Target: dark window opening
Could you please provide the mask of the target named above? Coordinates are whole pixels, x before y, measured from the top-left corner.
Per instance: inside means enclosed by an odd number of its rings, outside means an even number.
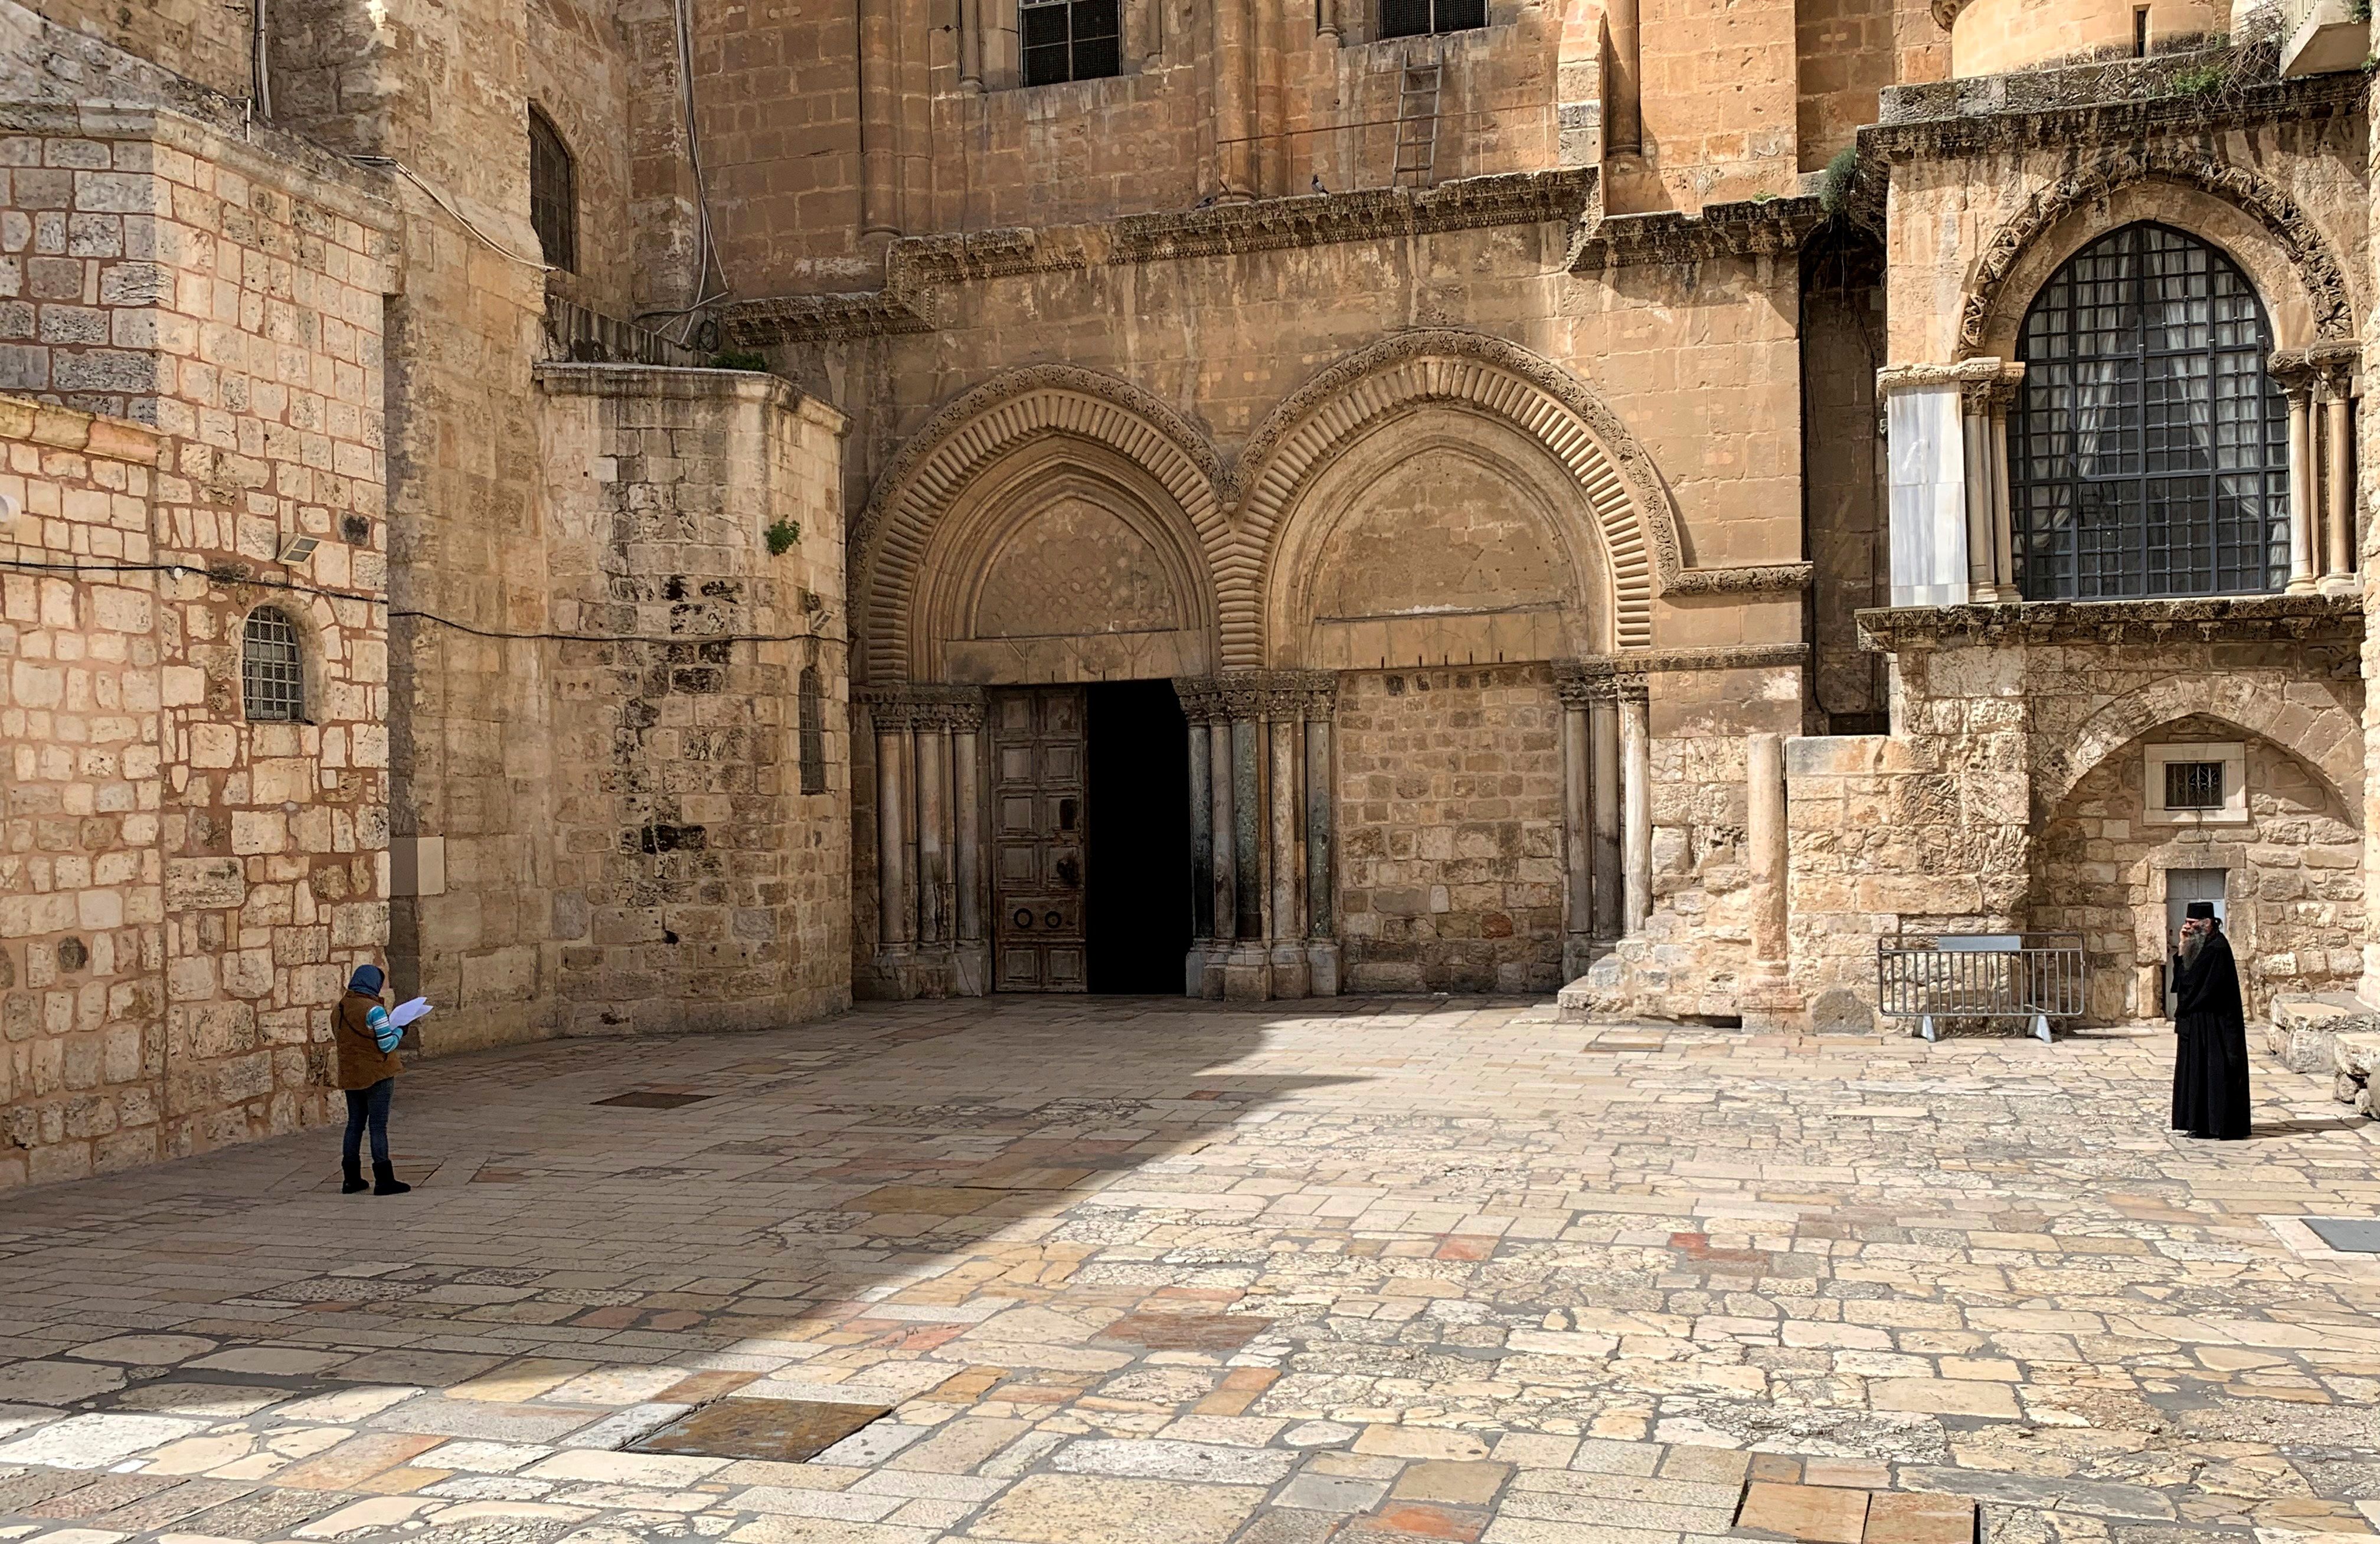
[[[2220,809],[2225,802],[2223,761],[2173,761],[2166,763],[2165,808],[2168,809]]]
[[[2170,227],[2143,223],[2115,231],[2082,249],[2051,277],[2027,314],[2017,354],[2028,368],[2010,422],[2013,534],[2022,592],[2027,600],[2132,598],[2278,591],[2287,581],[2289,559],[2289,434],[2287,401],[2265,371],[2272,334],[2262,304],[2240,270],[2212,246]]]
[[[1118,76],[1121,72],[1120,29],[1120,0],[1024,0],[1021,14],[1024,85],[1032,86]]]
[[[825,707],[820,674],[814,665],[801,670],[798,686],[798,758],[800,792],[804,795],[820,795],[828,790],[824,738],[823,714]]]
[[[2148,53],[2150,33],[2150,6],[2143,6],[2136,7],[2134,14],[2134,56],[2145,58]]]
[[[252,722],[300,722],[303,718],[303,675],[298,634],[293,623],[280,611],[267,607],[250,614],[245,624],[242,651],[243,706],[246,718]]]
[[[1486,27],[1488,0],[1381,0],[1380,37],[1389,38],[1451,32]]]
[[[577,270],[575,161],[557,129],[542,113],[531,106],[529,115],[531,222],[547,263],[565,272]]]
[[[1185,719],[1171,684],[1163,680],[1095,685],[1087,688],[1087,801],[1099,805],[1097,821],[1087,821],[1086,918],[1088,990],[1097,992],[1181,994],[1184,985],[1184,961],[1191,942],[1193,909]]]

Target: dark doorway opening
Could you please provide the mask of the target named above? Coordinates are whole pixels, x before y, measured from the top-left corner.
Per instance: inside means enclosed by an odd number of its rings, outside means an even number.
[[[1087,968],[1092,992],[1182,994],[1184,983],[1184,959],[1192,938],[1191,876],[1185,718],[1169,681],[1099,684],[1088,687],[1087,736]]]

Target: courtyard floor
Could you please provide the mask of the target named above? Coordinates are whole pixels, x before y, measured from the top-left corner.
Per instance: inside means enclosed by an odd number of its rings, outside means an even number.
[[[100,1180],[0,1196],[0,1540],[370,1539],[534,1544],[722,1538],[756,1544],[1643,1544],[1764,1537],[1911,1544],[2371,1538],[2380,1496],[2380,1258],[2329,1255],[2295,1218],[2380,1212],[2373,1127],[2260,1056],[2253,1139],[2194,1144],[2163,1129],[2168,1039],[2116,1030],[2062,1040],[1805,1038],[1560,1025],[1546,1002],[1352,1000],[1249,1010],[1142,1000],[1003,999],[878,1009],[761,1036],[555,1043],[427,1064],[400,1082],[394,1130],[408,1197],[340,1195],[332,1133],[317,1132]],[[760,1399],[886,1405],[892,1413],[806,1463],[621,1451],[692,1407]]]

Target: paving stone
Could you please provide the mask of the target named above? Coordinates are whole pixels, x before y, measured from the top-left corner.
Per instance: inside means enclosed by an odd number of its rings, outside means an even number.
[[[1168,1479],[1186,1479],[1234,1484],[1272,1485],[1286,1477],[1296,1459],[1287,1453],[1173,1441],[1093,1440],[1067,1443],[1051,1456],[1050,1466],[1062,1472]]]
[[[1964,1499],[1906,1492],[1873,1494],[1867,1511],[1862,1544],[1974,1544],[1976,1522],[1974,1503]]]
[[[52,1425],[32,1429],[0,1445],[0,1464],[24,1464],[72,1469],[99,1469],[200,1429],[198,1422],[157,1416],[91,1414],[74,1416]]]
[[[1867,1491],[1755,1480],[1748,1486],[1738,1520],[1739,1526],[1756,1535],[1811,1541],[1815,1544],[1861,1544],[1870,1498]]]
[[[1293,1508],[1337,1513],[1356,1513],[1376,1505],[1390,1489],[1386,1481],[1352,1478],[1308,1473],[1296,1476],[1273,1495],[1273,1504]]]
[[[1076,1544],[1095,1539],[1101,1544],[1223,1544],[1265,1497],[1262,1489],[1079,1475],[1038,1475],[1026,1477],[990,1507],[968,1529],[968,1537],[1031,1544]]]

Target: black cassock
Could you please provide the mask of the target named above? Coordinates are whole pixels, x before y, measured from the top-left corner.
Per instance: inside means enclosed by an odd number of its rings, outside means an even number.
[[[2236,1139],[2250,1135],[2250,1088],[2243,1010],[2234,958],[2227,938],[2217,930],[2208,935],[2194,962],[2185,967],[2180,955],[2175,958],[2177,1054],[2173,1088],[2172,1126],[2194,1137]]]

